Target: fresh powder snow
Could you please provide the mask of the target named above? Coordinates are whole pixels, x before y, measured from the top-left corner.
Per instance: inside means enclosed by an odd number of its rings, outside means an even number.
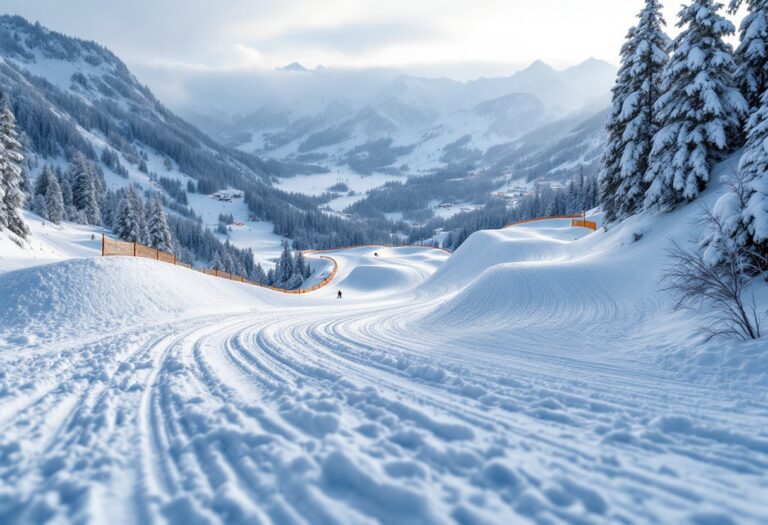
[[[572,228],[569,220],[543,221],[472,235],[454,255],[436,249],[363,247],[307,255],[310,263],[320,265],[319,255],[334,258],[340,269],[331,285],[309,295],[285,295],[151,260],[98,256],[98,228],[67,224],[53,228],[25,212],[32,234],[29,246],[19,247],[6,235],[0,239],[0,523],[392,523],[765,523],[768,456],[768,358],[763,343],[702,342],[697,315],[671,313],[671,300],[657,288],[670,238],[685,241],[697,209],[689,206],[671,214],[637,216],[608,231]],[[704,199],[717,200],[718,190],[707,190]],[[755,290],[761,300],[768,299],[764,286]]]

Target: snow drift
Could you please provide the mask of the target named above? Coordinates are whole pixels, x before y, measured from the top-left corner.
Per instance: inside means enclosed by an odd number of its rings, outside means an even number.
[[[524,227],[516,226],[502,230],[479,231],[471,235],[445,264],[440,267],[423,287],[429,289],[443,289],[447,290],[461,288],[474,279],[486,269],[500,263],[523,262],[534,264],[546,261],[562,260],[570,255],[561,246],[587,234],[588,230],[570,228],[571,220],[563,220],[557,219],[528,224]]]
[[[206,276],[198,272],[149,260],[119,257],[111,258],[75,259],[9,272],[0,279],[0,334],[13,338],[34,337],[40,339],[53,339],[85,332],[92,333],[120,326],[159,322],[202,313],[242,311],[254,306],[264,304],[255,288]]]

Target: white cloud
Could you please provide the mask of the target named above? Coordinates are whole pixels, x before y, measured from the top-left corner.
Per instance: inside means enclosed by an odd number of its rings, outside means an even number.
[[[128,2],[107,2],[100,0],[0,0],[1,10],[34,19],[55,30],[98,41],[116,52],[131,67],[140,70],[162,67],[213,70],[271,68],[297,60],[311,68],[319,64],[340,67],[398,67],[413,70],[421,66],[435,73],[442,63],[445,71],[457,71],[460,64],[474,64],[472,72],[481,72],[485,63],[497,72],[499,64],[519,65],[541,59],[556,66],[572,65],[592,56],[616,63],[623,38],[644,1],[640,0],[285,0],[135,0]],[[671,1],[665,11],[672,33],[679,6]]]

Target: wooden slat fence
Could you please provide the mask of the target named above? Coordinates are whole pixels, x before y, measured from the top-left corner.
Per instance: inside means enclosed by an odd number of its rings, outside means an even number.
[[[145,246],[138,243],[113,240],[102,235],[102,256],[132,256],[153,259],[190,269],[194,269],[192,265],[178,260],[173,254]],[[204,274],[260,287],[287,294],[303,294],[313,292],[328,285],[336,277],[338,270],[338,262],[331,257],[321,256],[320,258],[330,261],[333,266],[331,273],[321,282],[309,288],[294,290],[284,290],[248,280],[241,276],[219,270],[206,268],[196,270]]]

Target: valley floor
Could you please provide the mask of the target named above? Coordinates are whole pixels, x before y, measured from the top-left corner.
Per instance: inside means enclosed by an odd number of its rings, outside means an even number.
[[[646,245],[622,246],[622,232],[592,234],[555,222],[476,234],[452,257],[432,250],[367,248],[336,252],[341,271],[333,286],[310,297],[282,297],[148,261],[81,259],[0,273],[0,523],[168,523],[181,525],[227,523],[628,523],[759,524],[768,521],[768,407],[765,345],[702,344],[690,315],[673,315],[654,287],[659,265],[649,264],[667,236],[647,234]],[[140,290],[119,283],[105,291],[98,275],[136,276]],[[189,306],[203,287],[215,287],[220,302]],[[74,273],[83,277],[64,286],[56,281]],[[110,312],[95,297],[111,293]],[[149,272],[161,272],[156,281],[142,281]],[[343,301],[334,299],[338,287],[346,293]],[[165,294],[163,286],[185,289]],[[66,294],[77,287],[76,300]]]

